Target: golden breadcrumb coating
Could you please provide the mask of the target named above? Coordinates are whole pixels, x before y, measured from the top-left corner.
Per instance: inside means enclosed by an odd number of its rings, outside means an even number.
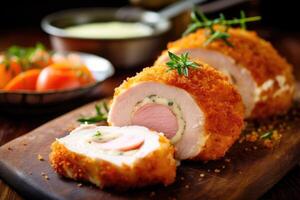
[[[174,182],[176,174],[176,162],[174,159],[174,149],[168,140],[163,136],[159,136],[160,148],[150,153],[146,157],[136,160],[132,166],[125,165],[118,166],[104,160],[90,158],[84,155],[73,152],[69,150],[62,144],[57,141],[54,142],[51,147],[52,151],[49,157],[52,166],[57,173],[66,177],[77,180],[90,181],[101,188],[108,187],[114,187],[118,189],[124,189],[162,183],[166,186]]]
[[[186,49],[199,47],[217,51],[234,59],[241,67],[245,67],[251,74],[257,85],[260,86],[268,80],[273,79],[277,76],[281,75],[286,78],[286,84],[290,86],[292,89],[274,97],[274,93],[278,90],[279,86],[277,82],[272,89],[263,93],[264,96],[268,97],[267,100],[261,101],[258,102],[253,110],[250,118],[261,118],[276,114],[280,114],[285,112],[291,107],[294,91],[294,78],[292,72],[292,66],[282,57],[278,53],[272,46],[270,43],[262,39],[254,32],[236,28],[230,28],[229,31],[230,36],[229,41],[233,44],[234,48],[227,45],[221,40],[217,40],[204,47],[206,39],[205,29],[201,29],[194,33],[188,35],[174,42],[168,43],[168,49]]]
[[[152,67],[146,68],[135,76],[124,81],[119,87],[115,89],[115,96],[119,95],[122,91],[126,90],[137,83],[145,81],[154,81],[178,87],[183,89],[189,93],[195,100],[205,115],[205,132],[210,135],[208,142],[203,153],[198,156],[198,159],[207,160],[217,159],[223,156],[232,144],[236,141],[240,134],[243,127],[244,109],[241,97],[233,86],[224,75],[206,64],[199,61],[196,62],[203,65],[196,69],[189,69],[189,76],[187,77],[178,75],[177,71],[171,71],[167,72],[168,67],[164,65],[157,65]]]

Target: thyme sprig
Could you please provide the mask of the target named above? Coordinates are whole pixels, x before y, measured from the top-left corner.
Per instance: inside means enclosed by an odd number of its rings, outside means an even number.
[[[170,59],[171,60],[166,63],[166,65],[170,68],[166,71],[176,70],[177,71],[179,75],[183,75],[187,77],[188,76],[188,72],[189,68],[196,68],[200,66],[199,64],[194,62],[190,61],[188,57],[188,53],[184,53],[179,56],[176,55],[169,51],[168,50],[168,54]]]
[[[204,45],[207,45],[211,43],[216,40],[222,40],[229,46],[233,47],[233,45],[227,40],[230,36],[229,32],[228,31],[230,27],[235,25],[239,25],[241,28],[246,29],[246,23],[251,22],[258,21],[262,18],[260,16],[248,17],[247,18],[244,11],[240,11],[240,18],[236,18],[228,20],[225,17],[222,13],[221,13],[219,17],[214,19],[210,19],[202,12],[194,8],[191,14],[191,18],[192,22],[188,27],[186,31],[183,33],[183,37],[184,36],[197,30],[201,28],[203,28],[207,30],[207,39]]]
[[[101,102],[103,103],[97,104],[95,105],[96,115],[89,117],[82,117],[77,120],[78,122],[83,123],[91,124],[105,121],[107,120],[107,116],[109,111],[109,109],[106,102]]]
[[[264,139],[262,140],[267,139],[268,139],[272,138],[273,132],[274,131],[267,131],[267,132],[261,135],[260,138],[260,139]]]

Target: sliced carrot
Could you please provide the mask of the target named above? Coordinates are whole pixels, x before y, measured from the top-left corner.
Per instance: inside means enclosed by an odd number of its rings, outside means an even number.
[[[0,89],[4,88],[11,79],[12,79],[21,72],[21,68],[19,64],[15,61],[11,61],[9,65],[6,66],[4,63],[0,64]]]
[[[36,83],[41,70],[37,69],[33,69],[21,73],[11,80],[4,88],[4,90],[12,91],[19,90],[35,90],[36,88]]]
[[[54,68],[63,70],[72,71],[76,76],[82,85],[85,85],[94,82],[95,80],[91,72],[85,65],[80,63],[81,62],[72,62],[65,60],[63,61],[62,61],[54,63],[51,65],[50,66]]]
[[[81,84],[79,80],[73,71],[69,69],[65,69],[55,68],[51,66],[48,66],[42,70],[38,78],[36,85],[36,89],[41,92],[51,90],[55,90],[70,89],[77,88],[81,86]]]

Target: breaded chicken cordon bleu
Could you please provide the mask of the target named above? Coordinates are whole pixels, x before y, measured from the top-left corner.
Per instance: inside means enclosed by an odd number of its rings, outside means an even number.
[[[50,155],[50,161],[52,166],[58,174],[76,180],[90,181],[101,188],[108,187],[125,188],[123,189],[138,187],[155,184],[161,184],[168,185],[174,182],[176,174],[176,162],[174,159],[174,149],[167,138],[161,134],[150,130],[144,127],[136,126],[115,127],[107,126],[82,125],[74,130],[68,135],[55,141],[51,147],[52,151]]]
[[[135,76],[128,79],[121,84],[115,91],[108,117],[108,123],[114,126],[139,125],[163,133],[172,143],[175,147],[175,157],[180,160],[188,159],[199,160],[214,160],[223,156],[230,147],[238,138],[243,127],[243,123],[244,109],[241,97],[237,91],[224,75],[206,64],[200,62],[190,62],[187,58],[187,54],[180,57],[173,54],[175,61],[173,68],[185,62],[185,64],[198,67],[184,68],[178,68],[174,70],[165,64],[162,64],[146,68]]]
[[[274,115],[284,113],[291,107],[294,91],[294,79],[292,73],[292,68],[283,57],[280,56],[270,43],[259,37],[256,33],[239,28],[230,28],[224,33],[227,38],[225,42],[221,39],[215,40],[212,42],[208,40],[208,30],[203,28],[191,33],[176,41],[168,44],[168,51],[178,54],[188,51],[191,59],[199,59],[224,73],[236,87],[241,95],[245,106],[245,118],[263,118]],[[156,61],[155,64],[159,65],[169,60],[166,50]]]

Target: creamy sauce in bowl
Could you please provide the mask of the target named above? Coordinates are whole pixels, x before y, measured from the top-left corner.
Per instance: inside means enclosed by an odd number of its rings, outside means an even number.
[[[120,22],[115,21],[111,22],[99,22],[83,24],[72,26],[65,28],[65,31],[68,36],[75,37],[83,38],[104,39],[122,39],[148,36],[152,34],[154,30],[151,27],[141,23],[129,22]]]

